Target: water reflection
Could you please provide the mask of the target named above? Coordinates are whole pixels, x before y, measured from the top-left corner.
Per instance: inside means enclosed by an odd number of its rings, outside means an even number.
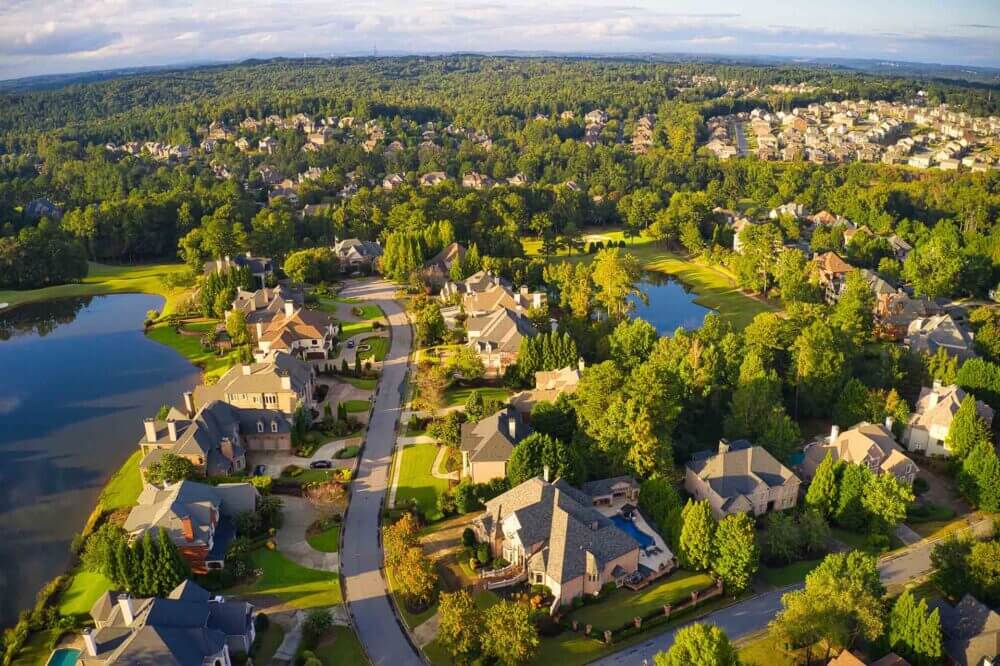
[[[679,326],[692,331],[702,326],[705,316],[713,311],[694,302],[696,296],[687,286],[668,275],[653,271],[643,272],[642,279],[638,286],[647,298],[645,303],[636,297],[631,299],[636,305],[633,316],[644,319],[653,325],[661,335],[673,333]]]

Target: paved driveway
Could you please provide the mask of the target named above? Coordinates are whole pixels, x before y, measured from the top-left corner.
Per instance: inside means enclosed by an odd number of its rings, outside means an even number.
[[[374,279],[350,283],[340,294],[346,298],[354,297],[378,303],[386,314],[392,331],[392,343],[386,358],[373,413],[368,429],[366,444],[357,477],[353,483],[350,507],[347,514],[341,554],[341,569],[345,582],[345,598],[352,613],[359,638],[373,664],[379,666],[419,664],[423,663],[399,625],[389,599],[380,567],[383,558],[379,536],[381,509],[388,484],[388,476],[395,436],[395,426],[400,413],[407,360],[412,344],[410,327],[402,307],[393,299],[395,288],[385,281]]]

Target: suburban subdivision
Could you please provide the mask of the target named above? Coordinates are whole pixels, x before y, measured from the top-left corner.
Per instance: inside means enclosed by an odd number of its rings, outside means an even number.
[[[1000,93],[997,71],[989,67],[664,56],[453,55],[277,58],[0,81],[0,420],[0,516],[2,616],[1,665],[543,666],[1000,665]],[[49,37],[18,38],[0,59],[49,50]]]

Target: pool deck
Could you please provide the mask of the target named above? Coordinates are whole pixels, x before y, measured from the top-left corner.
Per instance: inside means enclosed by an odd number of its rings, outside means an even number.
[[[660,571],[662,566],[672,570],[676,565],[676,558],[659,533],[651,527],[637,507],[633,512],[635,527],[651,538],[654,542],[655,546],[659,548],[660,552],[654,555],[649,555],[644,550],[640,550],[639,557],[639,564],[644,566],[655,572]],[[623,503],[606,506],[595,506],[594,508],[604,515],[610,518],[619,514]]]

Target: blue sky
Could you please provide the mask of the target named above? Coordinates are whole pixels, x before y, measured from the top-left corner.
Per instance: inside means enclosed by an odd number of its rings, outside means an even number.
[[[235,2],[197,2],[173,0],[0,0],[0,78],[134,66],[289,55],[325,56],[369,52],[375,44],[381,52],[434,52],[523,50],[563,52],[674,52],[825,57],[855,57],[1000,67],[1000,0],[756,0],[748,3],[729,0],[603,0],[387,0],[360,2],[345,0],[239,0]]]

